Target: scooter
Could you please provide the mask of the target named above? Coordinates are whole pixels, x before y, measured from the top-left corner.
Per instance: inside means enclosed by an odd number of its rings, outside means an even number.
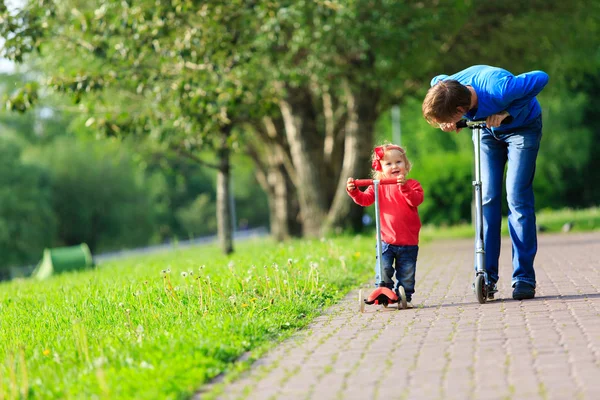
[[[407,309],[407,303],[405,291],[403,287],[399,285],[398,289],[400,297],[392,290],[387,287],[384,281],[384,273],[381,261],[382,254],[380,222],[379,195],[379,184],[397,184],[397,178],[388,178],[379,180],[375,179],[358,179],[353,181],[356,187],[374,186],[375,202],[375,216],[377,236],[377,267],[379,271],[380,280],[379,287],[374,290],[366,299],[364,297],[363,289],[359,290],[358,300],[359,304],[359,311],[362,313],[365,309],[365,305],[382,305],[387,308],[391,304],[396,304],[398,309]]]
[[[456,122],[456,128],[470,128],[473,132],[475,168],[475,180],[473,181],[475,204],[475,276],[473,285],[475,294],[480,304],[484,303],[489,299],[493,299],[497,290],[489,290],[490,286],[485,264],[485,253],[483,235],[483,216],[482,193],[481,170],[481,131],[487,127],[485,121],[471,121],[464,119]],[[512,122],[513,118],[509,116],[502,121],[502,125]]]

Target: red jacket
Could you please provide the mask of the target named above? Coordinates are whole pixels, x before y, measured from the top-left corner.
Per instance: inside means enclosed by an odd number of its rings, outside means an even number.
[[[423,201],[424,196],[422,187],[418,181],[409,178],[404,186],[398,185],[379,185],[379,192],[380,220],[380,225],[382,240],[389,244],[396,245],[418,245],[421,222],[418,213],[417,208]],[[373,204],[375,199],[374,190],[374,186],[369,186],[364,192],[358,189],[348,192],[356,204],[363,206],[369,206]]]

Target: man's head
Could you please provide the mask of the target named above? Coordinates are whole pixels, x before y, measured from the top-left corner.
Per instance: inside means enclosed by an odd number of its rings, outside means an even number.
[[[437,125],[441,123],[455,123],[471,108],[471,92],[468,87],[455,80],[443,80],[438,82],[428,90],[422,105],[422,112],[425,119],[432,125]]]

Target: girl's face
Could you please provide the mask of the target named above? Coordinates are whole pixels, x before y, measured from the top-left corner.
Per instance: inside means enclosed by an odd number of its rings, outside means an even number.
[[[400,151],[396,149],[392,149],[385,152],[384,156],[380,161],[382,168],[382,174],[387,177],[396,177],[400,175],[406,176],[407,174],[405,159],[404,154]]]

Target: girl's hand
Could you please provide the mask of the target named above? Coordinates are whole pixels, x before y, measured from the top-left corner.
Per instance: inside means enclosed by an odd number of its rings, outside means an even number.
[[[397,179],[397,183],[402,186],[406,184],[406,179],[404,175],[399,175]]]
[[[349,177],[347,181],[347,191],[350,192],[356,190],[356,187],[354,183],[354,179],[351,177]]]
[[[486,125],[488,128],[492,128],[500,126],[503,120],[508,116],[509,116],[509,112],[504,111],[503,112],[496,114],[490,116],[486,118]]]

